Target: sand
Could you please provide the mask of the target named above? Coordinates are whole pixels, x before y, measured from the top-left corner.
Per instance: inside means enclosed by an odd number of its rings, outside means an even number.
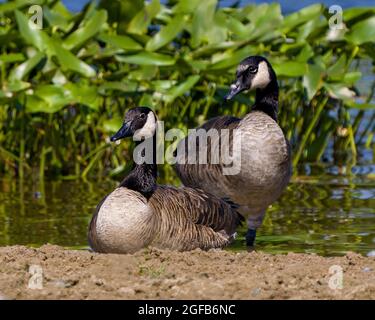
[[[37,249],[20,246],[0,247],[0,299],[375,299],[375,258],[366,257],[353,253],[340,257],[323,257],[311,254],[302,254],[272,255],[259,252],[245,252],[237,253],[221,250],[182,252],[164,251],[150,248],[131,255],[97,254],[82,250],[66,250],[62,247],[51,245],[45,245]]]

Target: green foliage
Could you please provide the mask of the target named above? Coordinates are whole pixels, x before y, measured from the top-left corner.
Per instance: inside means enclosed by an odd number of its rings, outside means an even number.
[[[368,90],[361,93],[357,84],[363,80],[361,61],[369,62],[366,68],[373,68],[375,56],[375,8],[355,8],[344,11],[345,29],[334,31],[328,27],[329,11],[320,4],[307,7],[298,12],[283,17],[278,3],[246,6],[242,8],[219,8],[216,0],[202,1],[191,0],[172,1],[164,5],[157,0],[146,3],[131,0],[91,2],[78,14],[70,13],[59,0],[44,0],[31,2],[43,6],[43,30],[37,30],[30,25],[28,11],[31,1],[17,0],[0,4],[1,74],[0,101],[0,171],[22,175],[39,167],[39,171],[70,177],[84,177],[96,171],[111,170],[108,174],[118,174],[129,167],[123,165],[124,159],[131,159],[125,148],[112,148],[107,138],[116,128],[127,108],[141,104],[149,105],[157,110],[159,118],[166,121],[166,128],[191,128],[216,115],[230,114],[241,116],[245,114],[254,97],[239,96],[234,102],[224,103],[222,99],[234,75],[236,65],[246,56],[255,54],[267,56],[278,74],[281,89],[279,122],[292,143],[295,165],[304,161],[317,162],[321,160],[330,139],[334,137],[341,151],[349,153],[355,162],[358,147],[363,143],[369,148],[373,147],[374,113],[372,78],[366,78]]]

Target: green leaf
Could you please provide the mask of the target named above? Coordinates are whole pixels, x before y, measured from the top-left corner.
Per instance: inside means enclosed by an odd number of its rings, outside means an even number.
[[[325,30],[327,25],[327,21],[322,19],[323,18],[318,15],[316,17],[308,21],[302,25],[297,29],[298,34],[296,37],[296,42],[301,43],[305,43],[308,39],[309,36],[313,37],[312,35],[317,32],[318,36],[320,35],[319,30],[320,29],[321,29]]]
[[[142,49],[142,46],[137,42],[130,37],[129,36],[119,35],[110,35],[103,33],[101,34],[100,34],[98,38],[105,43],[121,49],[128,50],[138,50]]]
[[[100,85],[98,89],[99,93],[104,94],[106,94],[106,91],[110,91],[115,90],[125,92],[133,92],[137,90],[138,86],[137,82],[131,81],[114,81],[112,82],[108,81]]]
[[[307,62],[310,58],[314,56],[314,52],[312,48],[309,44],[305,44],[302,49],[296,58],[297,61],[302,62]]]
[[[169,90],[167,94],[164,96],[164,100],[168,102],[172,102],[177,97],[182,95],[188,91],[199,81],[200,77],[199,75],[193,75],[189,77],[185,81],[181,83]]]
[[[280,4],[276,3],[270,4],[261,4],[255,7],[253,11],[247,16],[250,21],[250,25],[247,25],[248,31],[247,39],[250,40],[259,39],[259,41],[265,41],[270,39],[281,34],[277,29],[281,25],[283,18],[281,12]]]
[[[144,93],[139,101],[139,105],[144,106],[154,107],[154,101],[152,95],[145,93]]]
[[[24,55],[21,53],[11,53],[7,54],[4,54],[0,55],[0,65],[1,65],[9,63],[24,61],[25,59]]]
[[[146,46],[146,50],[150,51],[154,51],[157,50],[165,45],[169,43],[180,33],[183,28],[183,27],[186,22],[184,15],[176,15],[166,26],[162,27],[160,31],[149,40]]]
[[[372,44],[375,40],[375,16],[359,22],[352,26],[350,30],[349,34],[346,35],[346,39],[351,42],[357,45],[360,45],[367,42],[372,42]]]
[[[43,53],[39,52],[32,57],[23,63],[15,67],[10,73],[9,77],[10,81],[19,80],[21,80],[33,70],[45,56],[44,55]]]
[[[22,91],[30,87],[30,83],[28,82],[24,82],[16,79],[13,81],[8,83],[8,82],[3,84],[3,89],[2,96],[6,98],[10,98],[14,96],[12,95],[17,92]]]
[[[49,25],[57,28],[65,32],[68,32],[74,24],[74,22],[70,22],[63,14],[61,14],[56,10],[51,10],[47,5],[43,6],[43,14],[44,18],[48,21]]]
[[[104,120],[102,126],[104,131],[108,133],[113,133],[118,131],[122,124],[122,119],[118,117],[110,119],[108,119]]]
[[[58,111],[70,104],[79,104],[89,106],[91,109],[98,110],[99,100],[96,87],[72,83],[68,83],[63,86],[53,85],[41,85],[36,88],[33,95],[27,96],[27,112],[38,112],[53,113]]]
[[[209,61],[205,60],[190,59],[186,59],[184,60],[193,70],[198,71],[202,71],[207,69],[210,64]]]
[[[34,95],[42,100],[47,103],[50,108],[47,109],[52,110],[59,110],[66,105],[75,101],[70,90],[66,90],[62,87],[53,85],[39,85],[34,91]]]
[[[107,12],[104,10],[100,10],[95,12],[93,16],[87,21],[86,21],[82,27],[76,30],[72,33],[65,39],[63,43],[63,47],[69,50],[79,47],[89,39],[99,32],[103,28],[103,24],[107,21]]]
[[[173,7],[172,12],[176,14],[181,13],[193,13],[201,2],[203,2],[200,0],[181,0]]]
[[[305,23],[316,18],[321,15],[323,8],[324,7],[320,4],[314,4],[312,5],[304,8],[285,17],[284,20],[283,24],[285,32],[288,32],[297,26],[303,23]]]
[[[57,1],[59,2],[55,2],[52,8],[53,12],[59,15],[67,20],[71,20],[74,18],[75,14],[69,11],[66,7],[62,1]]]
[[[278,76],[295,77],[302,76],[306,74],[307,72],[307,64],[305,63],[294,61],[287,61],[283,62],[273,63],[273,67],[275,71]]]
[[[73,54],[69,51],[64,48],[59,44],[57,42],[53,42],[54,50],[54,52],[58,60],[60,65],[63,70],[70,70],[79,73],[84,76],[87,77],[94,77],[96,74],[95,70],[87,64],[79,59]]]
[[[129,72],[127,76],[127,79],[131,80],[135,80],[141,82],[143,82],[154,79],[157,75],[158,71],[159,70],[157,66],[153,65],[143,65]]]
[[[194,48],[198,47],[202,41],[208,41],[210,40],[207,35],[208,31],[215,28],[214,20],[215,14],[215,9],[217,4],[217,0],[205,0],[207,1],[202,1],[200,5],[195,9],[192,22],[191,37],[191,43]]]
[[[342,54],[334,64],[327,69],[327,74],[331,77],[339,77],[343,75],[345,73],[346,69],[346,58],[345,54]]]
[[[349,88],[342,84],[338,83],[325,83],[324,86],[328,91],[330,96],[333,98],[342,100],[353,101],[353,100],[355,96],[355,92],[349,89]]]
[[[39,5],[43,4],[44,1],[42,0],[16,0],[14,1],[10,1],[4,2],[0,4],[0,14],[3,14],[10,11],[14,11],[23,7],[28,6],[35,5]]]
[[[108,13],[108,20],[109,24],[115,28],[121,34],[125,32],[127,28],[130,21],[144,8],[145,4],[145,0],[114,0],[110,1],[106,0],[101,0],[103,1],[99,1],[99,8],[104,8]]]
[[[148,65],[167,66],[174,65],[175,63],[175,59],[168,55],[150,52],[140,52],[140,53],[133,55],[121,56],[123,55],[116,55],[116,59],[121,62],[123,62],[140,65]]]
[[[171,88],[175,85],[176,85],[176,81],[174,80],[156,80],[152,82],[152,86],[153,90],[160,91],[165,91]]]
[[[356,83],[362,76],[362,73],[358,71],[354,71],[356,72],[349,72],[344,75],[343,82],[348,85],[352,85]]]
[[[215,70],[226,69],[235,66],[242,60],[248,56],[253,54],[254,53],[254,47],[252,46],[247,46],[235,51],[231,50],[227,50],[226,52],[217,55],[212,58],[213,62],[211,66],[209,66],[208,70]]]
[[[343,21],[348,22],[351,20],[362,16],[375,15],[375,8],[368,7],[370,8],[362,7],[352,7],[354,8],[349,8],[344,10],[343,15]]]
[[[352,101],[345,101],[345,105],[350,106],[348,107],[358,109],[365,110],[375,110],[375,104],[373,103],[360,103]]]
[[[64,85],[64,90],[66,91],[70,91],[70,93],[72,97],[74,102],[83,105],[87,106],[93,110],[97,110],[99,106],[99,100],[98,91],[96,87],[97,86],[82,85],[84,84],[74,83],[68,83]]]
[[[61,108],[57,106],[56,107],[55,105],[56,109],[52,108],[55,106],[50,106],[48,103],[34,95],[26,95],[26,111],[30,113],[40,112],[47,113],[53,113],[59,111]]]
[[[142,34],[146,33],[148,27],[152,20],[159,12],[161,8],[159,0],[152,0],[149,4],[145,6],[142,10],[137,13],[135,17],[131,20],[128,26],[127,30],[129,33]]]
[[[184,58],[185,61],[189,61],[189,63],[194,63],[193,59],[195,60],[196,58],[204,56],[210,57],[214,54],[218,52],[220,53],[225,50],[228,49],[235,50],[240,44],[240,42],[236,42],[229,41],[216,44],[212,44],[201,47],[196,50],[192,52],[192,55],[186,55]],[[229,54],[229,50],[225,52],[224,51],[224,55],[232,55],[233,54],[232,50],[230,54]],[[216,58],[215,63],[217,62],[221,59],[217,59]]]
[[[309,100],[311,100],[322,85],[321,81],[322,79],[322,75],[324,71],[319,65],[312,64],[308,64],[307,67],[307,72],[303,79],[303,84],[307,91],[308,96]]]
[[[29,19],[24,14],[17,10],[15,12],[16,22],[17,20],[18,29],[21,35],[26,42],[34,46],[40,50],[41,51],[43,51],[46,47],[46,45],[47,35],[42,32],[44,31],[31,27],[31,23],[29,23]]]
[[[249,32],[249,27],[244,25],[241,21],[231,16],[228,16],[227,19],[226,24],[229,31],[232,32],[233,36],[237,38],[244,39],[248,36]]]

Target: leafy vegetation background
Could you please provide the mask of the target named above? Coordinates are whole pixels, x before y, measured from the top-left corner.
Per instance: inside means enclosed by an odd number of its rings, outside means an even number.
[[[239,8],[218,7],[217,0],[192,0],[170,1],[163,5],[157,0],[147,3],[137,0],[91,2],[79,13],[69,12],[59,0],[16,0],[0,4],[0,81],[0,172],[21,177],[32,174],[64,177],[68,179],[98,175],[115,176],[124,172],[130,163],[129,141],[116,148],[108,142],[108,137],[120,126],[125,109],[138,105],[148,105],[155,109],[160,119],[165,121],[166,128],[193,128],[213,116],[227,114],[241,116],[247,113],[255,96],[241,95],[232,102],[223,104],[223,97],[234,76],[235,68],[239,61],[249,55],[265,55],[276,69],[281,88],[279,122],[293,146],[294,165],[309,162],[327,161],[341,165],[348,163],[354,164],[360,154],[359,150],[374,149],[375,110],[373,102],[374,77],[364,77],[363,70],[373,73],[375,56],[375,8],[353,8],[343,12],[344,29],[336,31],[330,29],[328,23],[331,15],[323,5],[316,4],[286,16],[282,15],[279,4],[250,5]],[[38,30],[30,26],[28,8],[35,3],[43,7],[43,28]],[[164,173],[168,175],[170,168],[164,165]],[[360,89],[358,83],[364,84]]]

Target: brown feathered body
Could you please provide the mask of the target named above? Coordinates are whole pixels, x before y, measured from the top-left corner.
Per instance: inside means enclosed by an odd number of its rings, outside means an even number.
[[[94,251],[106,253],[132,253],[145,247],[150,246],[165,249],[184,251],[199,248],[206,250],[212,248],[221,248],[231,243],[234,238],[236,229],[243,219],[236,209],[235,205],[227,202],[202,190],[189,188],[177,188],[169,186],[158,186],[148,200],[139,192],[123,187],[118,187],[104,199],[98,206],[90,224],[89,235],[89,243]]]
[[[224,163],[210,164],[211,152],[218,152],[222,144],[228,144],[227,148],[233,151],[232,146],[232,139],[224,141],[220,139],[213,139],[204,148],[203,152],[207,152],[208,164],[190,164],[184,159],[188,159],[188,140],[190,136],[181,141],[177,148],[177,162],[175,169],[184,185],[209,191],[219,197],[228,197],[240,206],[239,211],[248,218],[248,227],[255,229],[261,225],[267,207],[277,199],[288,184],[292,173],[290,145],[276,121],[262,111],[252,111],[242,119],[226,116],[213,118],[200,127],[205,130],[216,129],[219,133],[222,129],[237,130],[241,137],[241,147],[234,155],[240,165],[240,170],[235,174],[223,175]],[[196,138],[197,150],[203,150]]]

